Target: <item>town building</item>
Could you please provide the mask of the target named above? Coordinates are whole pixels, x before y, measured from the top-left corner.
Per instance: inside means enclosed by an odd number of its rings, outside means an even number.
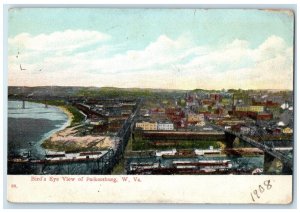
[[[282,131],[282,133],[287,134],[292,134],[293,133],[293,129],[292,129],[288,127],[284,128]]]
[[[104,122],[101,120],[90,120],[88,123],[91,125],[97,126],[98,125],[102,125]]]
[[[273,118],[272,114],[268,113],[257,113],[255,117],[257,121],[258,120],[271,120]]]
[[[141,128],[143,130],[157,130],[157,126],[158,126],[157,122],[151,121],[140,121],[136,122],[136,128]]]
[[[199,121],[194,125],[197,126],[202,126],[200,127],[205,126],[205,121],[203,120]]]
[[[264,106],[256,106],[252,105],[250,106],[236,106],[236,110],[235,108],[236,111],[247,112],[258,112],[256,113],[260,112],[263,112],[264,110]]]
[[[187,116],[187,121],[190,123],[195,123],[204,121],[204,114],[200,114],[188,113]]]
[[[257,112],[257,113],[265,111],[264,110],[264,106],[257,106],[251,105],[253,106],[249,106],[249,111],[252,112]]]
[[[245,120],[235,119],[229,118],[225,118],[227,119],[224,119],[217,121],[216,122],[217,125],[228,126],[240,125],[244,125],[245,124]]]
[[[169,131],[174,130],[174,124],[172,122],[168,121],[158,121],[157,124],[157,130],[164,130]]]
[[[165,113],[165,109],[163,108],[154,108],[150,110],[150,114],[164,114]]]

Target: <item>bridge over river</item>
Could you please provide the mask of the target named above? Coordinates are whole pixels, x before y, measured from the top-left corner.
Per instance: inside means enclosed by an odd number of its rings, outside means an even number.
[[[265,166],[264,170],[267,171],[270,164],[274,159],[278,159],[283,165],[283,172],[288,174],[292,173],[293,167],[293,157],[288,155],[283,151],[292,151],[294,147],[287,147],[283,148],[277,147],[273,147],[266,145],[266,141],[258,141],[246,135],[244,135],[238,132],[223,128],[224,127],[212,124],[211,125],[216,129],[222,131],[225,133],[226,142],[229,143],[229,147],[232,147],[235,139],[238,138],[254,147],[258,148],[263,151],[264,151],[265,155]]]

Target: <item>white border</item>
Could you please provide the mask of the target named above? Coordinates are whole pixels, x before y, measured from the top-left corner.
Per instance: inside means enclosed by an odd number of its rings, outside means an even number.
[[[182,7],[193,7],[202,6],[198,4],[205,4],[210,7],[214,7],[214,5],[217,7],[221,6],[228,7],[235,7],[237,6],[241,8],[245,7],[249,8],[253,8],[257,6],[261,7],[262,5],[265,6],[273,6],[277,4],[294,4],[298,6],[296,0],[279,1],[261,0],[244,1],[232,0],[225,1],[223,0],[214,0],[208,1],[198,0],[200,1],[192,0],[186,0],[183,5],[181,0],[164,0],[166,1],[158,0],[144,0],[142,3],[144,6],[165,7],[169,6],[166,4],[171,4],[175,7],[179,6]],[[47,1],[31,0],[27,1],[25,6],[24,1],[20,0],[6,0],[2,2],[3,7],[5,4],[15,5],[18,4],[24,6],[32,7],[32,6],[36,7],[44,5],[45,6],[55,7],[66,6],[70,6],[69,3],[76,7],[81,6],[87,7],[87,5],[95,5],[100,3],[95,0],[75,1],[57,0]],[[127,7],[137,7],[136,3],[137,4],[141,3],[140,1],[125,0],[127,1],[117,0],[106,0],[99,2],[102,4],[109,4],[111,8],[114,5],[120,5]],[[1,177],[1,183],[3,183],[3,177],[5,177],[6,169],[0,169],[2,174]],[[3,128],[0,128],[0,132],[2,139],[6,133]],[[0,103],[0,107],[2,111],[5,104],[3,99],[1,99]],[[4,87],[0,87],[1,94],[5,95],[6,90]],[[1,43],[2,49],[3,49],[4,38],[5,32],[1,34],[3,43]],[[1,83],[8,77],[1,74]],[[299,82],[298,81],[297,69],[295,72],[295,82]],[[5,157],[6,155],[1,148],[0,154]],[[35,205],[30,208],[39,207],[37,208],[46,206],[40,205]],[[214,206],[214,208],[220,208],[218,207],[228,208],[228,206]],[[297,193],[298,185],[295,181],[295,189]],[[299,117],[298,113],[295,113],[296,118],[295,120],[297,121]],[[53,207],[53,205],[46,205],[47,209]],[[253,208],[253,206],[241,206],[239,207]],[[2,68],[5,64],[5,58],[2,62]],[[268,206],[274,208],[280,208],[282,207],[276,206]],[[299,199],[296,192],[294,199]],[[296,87],[295,93],[298,94],[298,87]],[[1,18],[1,25],[3,25],[3,16]],[[62,205],[58,205],[54,207],[56,208],[62,207]],[[3,117],[3,111],[1,112],[1,117],[3,121]],[[295,156],[298,156],[298,150],[296,150]],[[297,107],[298,101],[296,98],[295,103]],[[0,52],[3,60],[3,53],[4,51]],[[239,206],[230,206],[230,208],[235,208]],[[2,15],[4,11],[2,6],[1,8]],[[3,162],[3,167],[6,168],[5,166],[6,162]],[[298,29],[298,16],[296,22]],[[298,55],[296,55],[296,63],[298,60]],[[240,4],[238,5],[227,5],[229,4]],[[5,200],[7,200],[3,197],[4,204],[5,204]],[[105,7],[109,5],[101,5]],[[298,132],[298,124],[296,132]],[[26,208],[30,206],[22,206]],[[80,206],[86,208],[88,206]],[[298,138],[295,138],[297,142]],[[297,175],[296,170],[295,177]],[[9,207],[6,204],[5,207]],[[113,206],[107,206],[108,208]],[[195,206],[199,208],[201,206]],[[295,208],[297,206],[292,206]],[[130,5],[127,4],[134,4]],[[215,5],[220,4],[222,5]],[[263,5],[268,4],[270,5]],[[4,189],[5,191],[5,184]]]

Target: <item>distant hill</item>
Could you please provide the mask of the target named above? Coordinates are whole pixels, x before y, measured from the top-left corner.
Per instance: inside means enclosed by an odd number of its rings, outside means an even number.
[[[125,98],[130,97],[134,98],[139,97],[151,97],[155,98],[160,97],[172,97],[181,96],[187,92],[206,93],[217,93],[225,90],[208,90],[204,89],[184,90],[159,89],[147,88],[128,88],[106,87],[87,87],[65,86],[48,86],[30,87],[8,86],[8,98],[17,98],[21,96],[32,97],[43,97],[47,96],[56,97],[89,97],[96,98],[94,97],[105,98],[114,98],[121,97]],[[242,96],[247,95],[251,92],[257,92],[261,91],[263,93],[269,92],[281,94],[284,93],[292,93],[292,91],[268,90],[248,90],[234,89],[230,89],[226,91],[233,94],[237,96]]]
[[[39,97],[49,96],[66,97],[112,97],[110,98],[119,97],[154,97],[159,94],[171,95],[182,94],[188,92],[185,90],[170,90],[162,89],[140,88],[127,88],[105,87],[81,87],[65,86],[67,87],[61,86],[48,86],[32,87],[28,87],[8,86],[8,97],[16,97],[20,96]]]

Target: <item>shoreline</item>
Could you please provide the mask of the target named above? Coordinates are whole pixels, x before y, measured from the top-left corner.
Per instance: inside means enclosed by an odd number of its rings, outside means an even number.
[[[66,106],[59,105],[55,105],[49,104],[49,105],[54,107],[58,109],[66,115],[67,115],[67,120],[65,124],[55,131],[50,135],[42,140],[40,144],[40,146],[44,149],[50,151],[52,151],[56,148],[54,147],[49,149],[49,146],[48,148],[47,143],[52,142],[51,139],[61,132],[65,132],[67,129],[71,127],[74,117],[74,115],[68,110]]]
[[[37,137],[30,139],[32,141],[36,141],[34,142],[37,146],[38,147],[34,149],[34,154],[35,152],[37,156],[44,155],[41,153],[43,153],[48,150],[43,144],[56,134],[59,132],[64,131],[70,127],[71,127],[72,123],[74,119],[74,115],[68,110],[67,106],[51,104],[49,104],[49,109],[46,111],[50,111],[56,114],[60,115],[60,120],[62,120],[59,125],[56,124],[59,124],[50,118],[52,117],[46,118],[27,118],[27,117],[22,119],[26,119],[40,120],[44,119],[47,122],[54,122],[53,127],[39,134],[38,139],[37,138]],[[42,123],[41,126],[38,126],[34,127],[39,129],[35,131],[40,131],[41,129],[45,129]],[[37,104],[42,104],[38,101],[28,101],[28,103]],[[21,101],[19,100],[7,100],[10,101]],[[32,132],[35,130],[31,130]],[[9,134],[13,134],[15,133],[11,133]],[[15,118],[18,119],[20,118]],[[26,127],[22,128],[23,129]]]
[[[74,120],[74,115],[65,105],[61,105],[48,103],[48,105],[53,107],[57,109],[61,112],[65,114],[67,116],[67,120],[64,125],[63,125],[58,129],[55,130],[57,131],[51,130],[54,131],[54,132],[46,137],[40,141],[40,145],[43,149],[51,151],[52,150],[58,148],[55,146],[51,148],[48,146],[53,144],[52,143],[52,138],[55,138],[58,134],[63,133],[65,133],[68,129],[72,127],[72,123]],[[38,101],[28,101],[30,102],[40,104],[40,102]],[[54,143],[53,143],[54,146],[56,144]]]
[[[67,126],[63,129],[61,131],[71,126],[72,123],[74,119],[74,115],[64,106],[56,106],[58,108],[62,110],[67,116],[68,117]],[[56,105],[52,105],[54,106]]]
[[[44,139],[41,143],[41,147],[42,147],[46,150],[52,151],[58,148],[57,145],[55,147],[55,143],[51,140],[61,133],[65,133],[67,130],[68,129],[72,127],[72,123],[74,119],[74,115],[70,112],[66,106],[60,105],[54,105],[48,104],[51,106],[53,106],[59,109],[65,114],[67,115],[67,119],[68,119],[66,123],[61,128],[54,132],[48,137]],[[54,145],[54,147],[51,147],[50,149],[49,145]]]
[[[48,103],[49,106],[51,106],[55,107],[59,109],[65,113],[67,115],[68,119],[68,124],[64,129],[71,126],[72,123],[74,119],[74,114],[71,113],[65,105],[61,105]],[[36,104],[41,104],[41,102],[37,101],[30,100],[27,102],[38,103]]]
[[[46,150],[57,152],[58,151],[73,152],[90,151],[90,149],[99,150],[108,149],[109,147],[113,147],[114,143],[111,137],[106,136],[92,135],[87,134],[81,135],[80,127],[82,126],[81,123],[74,123],[74,115],[66,106],[62,105],[51,105],[57,107],[63,111],[68,117],[67,125],[63,126],[60,130],[54,132],[41,143],[41,146]]]

